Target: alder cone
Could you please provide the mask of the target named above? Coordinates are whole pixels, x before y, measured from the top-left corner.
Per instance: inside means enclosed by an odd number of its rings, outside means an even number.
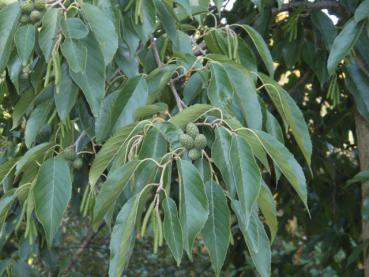
[[[195,148],[191,149],[188,153],[188,157],[190,158],[190,160],[194,161],[200,158],[201,158],[201,151]]]
[[[193,123],[191,122],[187,124],[186,129],[186,133],[194,139],[195,139],[196,136],[199,135],[199,131],[198,127]]]
[[[194,145],[194,141],[192,137],[190,135],[186,134],[181,134],[179,138],[179,140],[182,146],[184,146],[187,150],[192,149]]]

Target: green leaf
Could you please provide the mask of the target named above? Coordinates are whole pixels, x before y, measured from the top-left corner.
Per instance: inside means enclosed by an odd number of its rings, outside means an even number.
[[[356,183],[361,183],[365,182],[369,180],[369,170],[363,170],[347,181],[347,185],[350,185]]]
[[[202,231],[202,233],[207,249],[208,249],[213,268],[216,273],[216,276],[219,276],[227,253],[231,234],[230,227],[230,214],[225,195],[220,185],[212,181],[206,182],[206,192],[209,203],[209,217]]]
[[[134,113],[137,108],[145,105],[147,99],[148,93],[147,84],[145,80],[141,76],[137,76],[128,80],[127,82],[120,92],[113,107],[113,124],[113,131],[123,127],[128,124],[134,122]]]
[[[177,24],[173,9],[174,8],[164,1],[155,0],[155,3],[157,10],[158,17],[164,29],[171,41],[175,41],[176,40],[177,32],[176,26]]]
[[[273,77],[274,73],[274,71],[273,60],[267,45],[261,35],[254,29],[250,26],[246,25],[242,25],[242,28],[247,32],[254,44],[267,69],[270,76]]]
[[[262,126],[262,116],[260,104],[258,100],[257,95],[256,88],[252,77],[250,73],[245,69],[241,66],[236,64],[225,63],[224,68],[228,76],[231,81],[234,88],[236,100],[240,108],[241,113],[246,121],[249,128],[256,129],[260,130]]]
[[[15,39],[15,43],[17,50],[17,52],[22,61],[22,65],[27,65],[29,61],[29,59],[33,51],[33,50],[35,43],[35,31],[36,31],[34,26],[30,24],[28,24],[21,27],[16,31],[14,39]]]
[[[139,75],[128,80],[122,89],[110,95],[105,99],[100,111],[99,116],[96,120],[95,124],[97,140],[101,141],[108,137],[111,133],[135,121],[134,113],[137,108],[145,105],[146,103],[148,93],[146,81]]]
[[[27,122],[26,128],[25,131],[25,144],[29,149],[34,142],[37,136],[40,131],[44,126],[47,121],[49,115],[51,111],[52,106],[53,106],[51,101],[45,101],[37,106],[32,112]]]
[[[46,62],[48,62],[51,56],[51,54],[58,36],[57,35],[60,30],[60,21],[62,17],[61,10],[52,8],[47,10],[42,19],[42,28],[39,34],[38,41],[41,49],[44,55]]]
[[[71,18],[63,19],[61,22],[61,28],[63,33],[66,38],[75,39],[80,39],[84,38],[88,35],[89,31],[87,27],[83,22],[81,19],[74,17],[69,17]]]
[[[91,4],[83,3],[82,8],[82,13],[87,22],[95,36],[99,44],[103,54],[105,65],[108,65],[112,60],[118,48],[118,36],[115,28],[113,23],[109,17],[101,10],[97,7]]]
[[[369,0],[364,0],[364,1],[360,3],[360,5],[356,8],[354,16],[355,21],[358,22],[362,21],[363,20],[368,18],[369,14]]]
[[[232,170],[232,174],[235,180],[236,189],[239,201],[242,208],[242,211],[246,219],[246,224],[248,224],[249,219],[254,208],[260,191],[261,185],[261,174],[257,165],[250,147],[244,138],[237,135],[232,136],[231,145],[229,151],[230,158],[229,162],[231,163]]]
[[[180,178],[180,220],[183,230],[183,235],[184,247],[190,259],[192,259],[192,247],[196,237],[206,223],[209,212],[208,200],[205,191],[204,185],[197,169],[193,166],[191,162],[183,160],[184,161],[179,160],[177,163],[178,170]]]
[[[87,58],[87,48],[82,44],[77,41],[75,41],[71,39],[65,39],[62,45],[61,46],[61,50],[63,54],[63,55],[66,59],[70,69],[76,73],[80,72],[84,72],[86,68]]]
[[[367,75],[360,68],[353,60],[345,67],[347,75],[346,73],[345,83],[347,87],[349,92],[353,95],[355,102],[357,111],[365,118],[369,121],[369,100],[368,93],[369,79]]]
[[[87,49],[87,57],[86,68],[85,72],[74,72],[70,70],[70,75],[73,80],[82,90],[94,116],[98,116],[99,110],[104,97],[105,91],[105,72],[104,59],[100,50],[97,42],[91,34],[84,39],[80,41]]]
[[[218,169],[219,169],[228,191],[229,191],[231,197],[235,197],[236,193],[236,180],[233,174],[232,167],[230,161],[231,160],[230,151],[232,137],[230,133],[228,133],[226,129],[222,127],[217,127],[219,128],[215,128],[215,140],[212,145],[211,154],[213,160]]]
[[[0,185],[4,180],[14,168],[17,162],[17,159],[11,159],[5,162],[0,165]]]
[[[308,128],[305,121],[302,113],[295,102],[287,92],[275,81],[267,76],[260,73],[260,77],[269,95],[285,123],[288,125],[298,145],[301,150],[308,165],[311,169],[311,165],[312,145]]]
[[[92,164],[89,174],[89,181],[90,185],[95,185],[97,181],[106,168],[108,167],[116,156],[123,149],[127,141],[137,132],[141,131],[151,122],[147,121],[143,121],[136,124],[132,124],[125,127],[117,131],[102,147],[95,157],[95,159]]]
[[[327,49],[331,49],[334,40],[337,34],[337,31],[335,26],[329,16],[322,11],[318,10],[319,11],[313,11],[311,15],[311,21],[314,27],[318,29],[324,42]]]
[[[345,57],[350,51],[355,44],[360,35],[363,28],[363,24],[358,23],[354,20],[349,20],[345,25],[343,29],[335,39],[332,46],[328,59],[327,64],[327,69],[330,76],[335,72],[337,66]]]
[[[195,104],[185,109],[170,119],[169,122],[182,129],[187,125],[187,123],[195,121],[203,116],[209,112],[218,109],[210,105],[204,104]]]
[[[199,158],[201,159],[196,160],[194,164],[194,165],[197,169],[199,172],[202,179],[204,183],[211,180],[212,178],[212,174],[208,159],[203,158]]]
[[[164,213],[163,230],[163,234],[166,241],[178,265],[180,264],[182,258],[183,252],[183,247],[182,228],[181,224],[179,220],[178,215],[176,204],[172,199],[167,197],[163,200],[162,205]]]
[[[150,104],[152,105],[147,105],[140,107],[138,107],[134,113],[134,117],[136,120],[151,116],[158,113],[167,112],[168,110],[168,105],[165,103],[159,102],[161,103]]]
[[[101,186],[101,188],[96,198],[93,214],[93,219],[92,223],[94,228],[96,230],[106,214],[109,210],[115,203],[119,197],[121,193],[129,181],[132,177],[138,166],[140,165],[140,161],[135,160],[128,162],[121,167],[114,170],[110,172],[106,180]]]
[[[26,170],[38,164],[36,163],[42,163],[46,151],[51,148],[52,144],[50,143],[45,142],[35,146],[28,150],[18,161],[16,165],[16,175],[18,175],[23,172],[28,171]]]
[[[294,157],[285,146],[272,136],[264,132],[255,130],[248,129],[244,128],[244,129],[238,131],[238,133],[244,137],[250,144],[258,144],[263,147],[268,154],[281,171],[296,191],[299,196],[305,205],[306,209],[308,209],[307,202],[307,189],[305,177],[302,169]]]
[[[0,10],[0,39],[1,37],[0,44],[0,74],[4,70],[9,60],[13,47],[13,37],[16,30],[17,25],[20,14],[21,15],[19,2],[15,2],[11,4],[6,6]]]
[[[3,229],[3,225],[8,214],[8,212],[11,206],[16,198],[15,189],[12,189],[5,193],[0,199],[0,228]]]
[[[270,231],[271,237],[271,241],[273,242],[275,238],[278,228],[277,216],[276,203],[270,190],[268,186],[263,182],[262,183],[261,189],[258,200],[258,205],[265,219],[265,222],[268,226]]]
[[[140,217],[140,210],[139,208],[146,199],[148,194],[153,186],[148,185],[139,193],[131,197],[124,205],[117,216],[115,224],[111,235],[110,246],[110,255],[109,272],[109,276],[112,277],[122,276],[123,270],[127,265],[132,252],[132,250],[135,238],[136,227],[135,227],[137,219]]]
[[[60,91],[58,94],[54,93],[54,98],[56,109],[61,121],[65,123],[66,120],[69,116],[72,109],[76,102],[79,90],[70,77],[68,67],[66,63],[62,64],[61,78]]]
[[[271,276],[271,255],[270,242],[262,224],[259,219],[256,212],[252,216],[250,221],[247,226],[247,220],[245,216],[242,211],[241,206],[239,202],[233,199],[232,203],[232,207],[237,217],[240,229],[242,233],[244,238],[252,260],[255,266],[258,273],[263,277],[267,277]]]
[[[35,209],[37,216],[41,223],[45,231],[47,243],[50,248],[54,237],[58,230],[63,218],[64,212],[71,197],[72,189],[72,181],[69,166],[65,160],[58,158],[50,158],[41,165],[35,185],[33,189]]]
[[[14,108],[12,115],[12,120],[13,124],[12,125],[12,129],[14,129],[18,126],[20,121],[25,113],[26,113],[27,109],[33,101],[35,96],[32,91],[33,90],[26,90],[20,97]]]

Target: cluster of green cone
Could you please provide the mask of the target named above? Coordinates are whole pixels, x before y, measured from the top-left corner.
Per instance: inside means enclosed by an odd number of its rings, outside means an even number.
[[[44,11],[46,7],[45,2],[44,0],[36,0],[32,1],[26,1],[22,2],[21,7],[22,15],[19,21],[23,24],[29,24],[27,23],[37,24],[41,19]]]
[[[78,170],[82,168],[83,164],[83,160],[79,157],[78,156],[76,152],[75,152],[73,148],[71,148],[69,147],[65,149],[62,155],[62,156],[64,159],[69,161],[72,162],[72,165],[74,169]]]
[[[193,160],[193,161],[198,159],[201,158],[201,150],[205,148],[207,144],[207,139],[204,134],[200,134],[198,127],[193,123],[191,122],[189,123],[188,123],[185,129],[185,133],[181,134],[179,138],[179,141],[183,147],[185,147],[188,151],[188,155],[189,159]]]

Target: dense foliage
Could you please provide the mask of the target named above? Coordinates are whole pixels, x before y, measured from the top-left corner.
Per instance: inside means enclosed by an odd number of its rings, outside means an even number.
[[[204,245],[214,272],[219,276],[226,259],[227,272],[253,271],[262,276],[279,275],[361,274],[360,257],[366,244],[360,243],[360,195],[357,187],[345,184],[357,171],[352,97],[359,113],[369,119],[366,90],[369,85],[365,46],[368,42],[367,21],[369,1],[317,1],[312,4],[294,0],[288,6],[280,1],[235,1],[232,8],[223,9],[223,1],[142,0],[54,1],[2,2],[0,13],[1,132],[2,140],[0,172],[2,195],[0,200],[1,248],[1,273],[10,275],[41,274],[71,274],[86,250],[93,239],[109,247],[109,268],[88,266],[80,271],[120,277],[127,268],[136,240],[152,240],[153,253],[157,253],[165,243],[178,266],[186,256],[191,260],[199,259],[196,249]],[[76,251],[70,251],[66,245],[82,239]],[[107,259],[107,249],[95,252]],[[311,182],[308,193],[304,171]],[[320,10],[329,8],[330,16]],[[332,21],[332,15],[338,19],[336,26]]]

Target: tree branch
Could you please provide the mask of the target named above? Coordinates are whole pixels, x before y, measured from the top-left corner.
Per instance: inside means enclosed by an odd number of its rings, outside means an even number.
[[[322,0],[324,1],[308,2],[305,1],[301,2],[291,2],[287,4],[283,4],[281,8],[273,8],[272,11],[273,15],[275,15],[280,12],[287,11],[301,7],[303,7],[307,9],[318,10],[326,9],[330,10],[343,11],[343,9],[342,5],[338,2],[331,0],[325,0],[327,1]]]
[[[79,258],[84,251],[90,244],[96,236],[97,235],[99,231],[103,229],[105,225],[105,223],[102,223],[95,232],[92,233],[88,236],[86,238],[75,252],[68,267],[63,271],[66,272],[70,271],[77,262]]]
[[[170,81],[170,88],[174,97],[176,101],[177,106],[179,111],[182,111],[185,106],[185,105],[181,99],[174,85],[174,82],[172,78]],[[152,38],[151,41],[151,46],[153,50],[154,57],[158,66],[164,65],[163,64],[161,60],[154,38]]]

